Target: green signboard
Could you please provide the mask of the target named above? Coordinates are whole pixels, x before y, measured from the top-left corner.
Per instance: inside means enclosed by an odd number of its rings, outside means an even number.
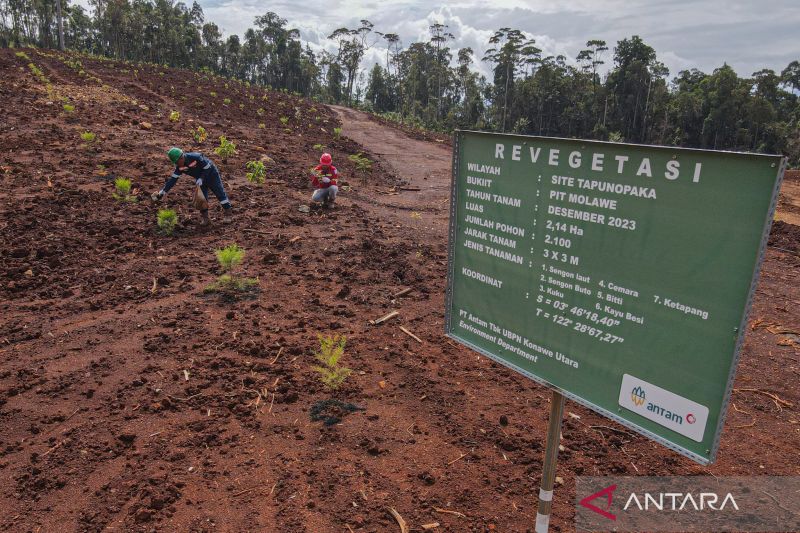
[[[450,254],[446,329],[450,337],[538,381],[561,390],[565,395],[700,462],[709,464],[715,457],[749,309],[785,163],[781,157],[762,155],[458,131],[455,138],[450,225]]]

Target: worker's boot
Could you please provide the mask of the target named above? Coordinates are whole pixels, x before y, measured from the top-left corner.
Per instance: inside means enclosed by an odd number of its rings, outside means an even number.
[[[210,221],[209,217],[208,210],[201,210],[200,213],[200,226],[203,227],[207,227],[210,225]]]
[[[228,224],[232,223],[232,208],[226,208],[228,209],[223,209],[223,223]]]

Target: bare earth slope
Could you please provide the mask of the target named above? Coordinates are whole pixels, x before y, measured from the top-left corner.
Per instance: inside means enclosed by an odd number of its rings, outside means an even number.
[[[0,529],[11,531],[144,531],[379,532],[399,530],[386,509],[395,508],[414,530],[439,521],[438,531],[532,531],[549,397],[547,390],[449,341],[442,333],[446,262],[446,228],[450,151],[436,143],[426,144],[375,124],[362,115],[189,72],[25,50],[51,83],[50,94],[15,51],[0,50],[0,296],[0,509]],[[574,475],[737,474],[799,475],[800,288],[797,226],[782,223],[773,233],[774,247],[768,251],[718,463],[704,469],[571,403],[567,406],[558,474],[565,482],[556,490],[554,530],[572,531]],[[204,151],[217,160],[237,213],[234,224],[201,231],[192,221],[187,180],[181,180],[165,202],[179,211],[183,224],[174,237],[159,236],[147,192],[159,188],[170,170],[163,149],[175,144]],[[296,208],[310,196],[307,173],[319,154],[318,143],[326,146],[352,186],[332,212],[304,214]],[[232,303],[202,292],[219,275],[212,251],[233,241],[248,250],[242,273],[260,279],[260,292]],[[355,371],[338,393],[325,392],[311,368],[318,333],[347,335],[345,363]],[[363,407],[330,427],[311,419],[311,405],[331,397]],[[137,203],[114,201],[109,177],[131,177],[140,196]],[[269,155],[266,186],[248,184],[244,163]],[[363,186],[347,156],[362,151],[377,162]],[[211,152],[221,134],[237,143],[238,154],[223,162]],[[201,123],[210,132],[207,143],[194,146],[189,130]],[[395,309],[401,314],[378,325],[369,322]],[[83,143],[80,132],[96,132],[95,143]],[[76,106],[73,113],[64,112],[60,95]],[[345,139],[333,139],[332,129],[341,123]],[[421,191],[401,191],[397,177]],[[167,119],[171,110],[182,112],[178,123]]]

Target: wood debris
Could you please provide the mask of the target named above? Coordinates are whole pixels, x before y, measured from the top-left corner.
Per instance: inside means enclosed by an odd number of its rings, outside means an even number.
[[[467,455],[462,453],[459,457],[447,463],[447,466],[449,466],[460,460],[466,456]]]
[[[789,408],[793,407],[793,404],[790,402],[782,399],[778,396],[776,394],[765,391],[759,389],[751,388],[735,388],[733,392],[752,392],[760,394],[767,396],[772,399],[779,411],[782,411],[782,406]]]
[[[242,231],[261,235],[270,236],[272,235],[272,233],[265,231],[255,229],[251,228],[243,228]]]
[[[467,516],[461,512],[444,509],[442,508],[434,507],[434,511],[441,513],[454,515],[463,518],[467,518]]]
[[[407,287],[397,292],[392,295],[392,298],[397,298],[405,295],[411,292],[414,289],[411,287]]]
[[[270,362],[270,365],[274,364],[279,358],[283,350],[283,346],[281,346],[277,354],[274,359]]]
[[[409,529],[405,521],[399,513],[395,509],[390,507],[388,510],[389,512],[394,518],[397,522],[400,528],[401,533],[409,533]]]
[[[423,341],[409,330],[403,326],[399,326],[399,329],[409,336],[421,344]]]
[[[794,330],[785,326],[775,324],[770,326],[766,327],[767,331],[774,334],[789,334],[800,335],[800,332]]]
[[[375,320],[370,321],[370,324],[374,325],[378,325],[379,324],[397,316],[400,314],[398,311],[392,311],[386,315]]]

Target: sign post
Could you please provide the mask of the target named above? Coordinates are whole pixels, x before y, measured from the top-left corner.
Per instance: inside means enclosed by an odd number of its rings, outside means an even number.
[[[565,398],[559,391],[553,389],[552,394],[550,412],[543,465],[543,470],[535,527],[535,533],[547,533],[549,525],[551,511],[557,459],[559,448]]]
[[[446,332],[451,338],[557,391],[554,397],[539,514],[546,518],[556,456],[561,413],[554,410],[567,397],[705,465],[715,460],[749,311],[768,235],[786,160],[776,156],[460,131],[455,134],[450,222]]]

